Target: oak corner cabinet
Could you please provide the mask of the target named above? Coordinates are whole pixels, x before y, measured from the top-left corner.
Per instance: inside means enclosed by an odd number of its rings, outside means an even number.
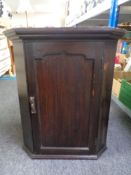
[[[106,27],[89,27],[85,28],[21,28],[11,29],[5,32],[6,36],[13,41],[16,67],[16,71],[20,106],[21,118],[23,130],[24,145],[27,151],[32,158],[39,158],[84,159],[97,159],[100,154],[106,149],[106,141],[110,103],[113,74],[114,59],[116,50],[117,41],[124,33],[124,31],[120,29],[113,29]]]

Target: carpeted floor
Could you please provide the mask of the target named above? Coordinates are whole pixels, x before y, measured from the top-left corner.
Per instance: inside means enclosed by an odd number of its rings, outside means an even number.
[[[97,160],[31,160],[22,148],[23,143],[22,138],[20,118],[19,110],[17,93],[16,82],[15,80],[0,80],[0,175],[131,175],[131,120],[112,102],[111,106],[107,144],[108,148],[102,156]]]

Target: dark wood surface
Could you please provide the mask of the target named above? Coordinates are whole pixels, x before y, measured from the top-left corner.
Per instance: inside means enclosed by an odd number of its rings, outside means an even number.
[[[50,28],[40,29],[36,28],[30,29],[15,29],[5,32],[9,39],[13,40],[15,54],[18,85],[18,91],[19,95],[22,121],[25,147],[32,153],[32,158],[83,158],[92,159],[97,157],[106,147],[106,140],[110,102],[112,82],[114,61],[117,38],[122,36],[124,31],[119,29],[99,28],[101,27],[93,28]]]
[[[92,26],[94,27],[78,27],[58,28],[21,28],[11,29],[4,32],[8,37],[9,38],[14,39],[31,39],[29,40],[36,39],[51,39],[51,40],[55,39],[59,40],[60,39],[101,39],[117,39],[121,37],[126,31],[122,29],[117,28],[101,27],[96,27]]]
[[[16,74],[17,80],[17,84],[19,96],[20,107],[21,119],[23,131],[23,138],[25,146],[32,152],[33,152],[33,146],[32,129],[31,122],[30,111],[28,99],[28,85],[26,73],[26,68],[24,56],[24,52],[23,43],[20,41],[16,41],[13,43],[14,45],[15,63],[17,67],[17,76]]]

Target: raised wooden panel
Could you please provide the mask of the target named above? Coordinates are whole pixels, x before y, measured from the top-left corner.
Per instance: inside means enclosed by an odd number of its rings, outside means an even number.
[[[88,134],[89,130],[89,122],[90,114],[92,90],[92,81],[94,65],[94,59],[88,58],[83,54],[79,54],[69,53],[65,51],[59,52],[52,52],[44,54],[42,58],[37,58],[35,61],[35,66],[37,85],[37,100],[39,108],[39,117],[41,140],[42,149],[50,149],[50,147],[60,147],[65,149],[72,150],[72,148],[78,150],[82,147],[84,147],[83,150],[89,150],[88,146],[89,138]]]
[[[32,115],[32,122],[35,126],[33,130],[34,136],[34,145],[36,145],[36,150],[41,154],[59,154],[69,155],[90,154],[95,153],[99,115],[98,117],[98,111],[100,98],[96,94],[100,94],[101,84],[101,69],[103,57],[103,50],[101,50],[103,43],[98,41],[93,42],[70,41],[66,40],[61,42],[62,41],[52,42],[51,41],[45,42],[35,42],[31,45],[27,45],[26,49],[28,54],[28,59],[30,60],[28,64],[30,72],[29,79],[34,80],[30,90],[32,96],[33,93],[36,99],[37,113]],[[45,123],[48,123],[48,126],[44,127]],[[28,52],[29,47],[32,52]]]

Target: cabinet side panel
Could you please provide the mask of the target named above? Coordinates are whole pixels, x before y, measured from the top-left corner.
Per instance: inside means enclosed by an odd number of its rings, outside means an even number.
[[[106,140],[108,124],[109,115],[110,105],[111,98],[112,84],[114,68],[114,60],[116,52],[116,48],[117,42],[116,40],[109,41],[107,40],[104,45],[105,45],[103,58],[102,74],[101,78],[102,83],[101,96],[100,108],[99,113],[99,120],[98,137],[98,145],[97,149],[99,150],[104,146],[106,146]]]
[[[23,45],[21,41],[15,41],[14,46],[14,53],[15,57],[16,71],[17,81],[18,91],[20,107],[21,119],[23,131],[23,137],[25,146],[28,147],[33,153],[33,144],[32,135],[31,122],[29,109],[28,96],[27,82],[26,75],[25,59]]]

